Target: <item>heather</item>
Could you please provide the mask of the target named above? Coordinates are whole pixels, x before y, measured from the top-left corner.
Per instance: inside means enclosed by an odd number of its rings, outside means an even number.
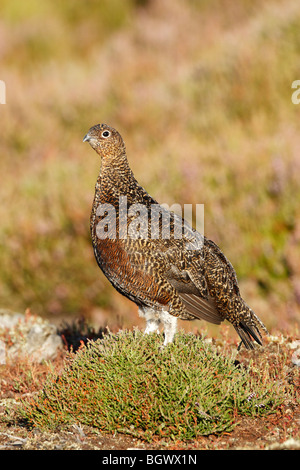
[[[137,331],[129,332],[123,331],[116,334],[109,334],[80,348],[76,354],[69,357],[61,374],[52,375],[45,383],[42,391],[36,396],[23,402],[19,412],[28,425],[44,429],[56,429],[62,425],[79,424],[98,428],[103,432],[129,434],[149,441],[155,437],[182,440],[194,439],[202,435],[231,431],[242,415],[254,417],[267,415],[275,412],[285,399],[294,395],[294,387],[290,386],[287,391],[284,381],[277,377],[274,367],[265,363],[263,373],[257,375],[252,361],[246,366],[229,355],[225,356],[221,350],[213,347],[198,336],[182,334],[177,335],[175,343],[162,349],[160,336],[156,334],[144,335]]]

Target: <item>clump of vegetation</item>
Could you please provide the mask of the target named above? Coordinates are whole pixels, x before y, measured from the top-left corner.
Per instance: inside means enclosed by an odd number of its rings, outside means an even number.
[[[163,438],[192,439],[198,436],[231,430],[241,415],[262,416],[274,412],[284,399],[286,392],[284,383],[273,369],[264,363],[259,374],[250,361],[246,367],[236,362],[232,356],[225,355],[215,347],[195,335],[179,333],[174,343],[161,350],[161,337],[157,335],[142,335],[138,330],[132,332],[121,331],[116,334],[109,334],[80,348],[77,353],[70,353],[62,374],[49,377],[40,393],[22,404],[17,413],[31,425],[44,429],[54,429],[58,426],[79,423],[95,427],[104,432],[116,432],[125,433],[149,440],[155,437]]]

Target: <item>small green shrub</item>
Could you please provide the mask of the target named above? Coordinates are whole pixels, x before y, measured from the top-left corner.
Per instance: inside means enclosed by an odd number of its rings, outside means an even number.
[[[162,338],[157,335],[142,335],[139,331],[127,332],[122,331],[115,335],[107,334],[100,340],[90,342],[76,353],[70,354],[62,374],[50,377],[41,392],[33,399],[23,402],[19,412],[31,425],[43,428],[53,428],[63,424],[81,423],[99,428],[104,432],[117,432],[126,433],[150,440],[153,436],[182,439],[191,439],[201,435],[231,430],[237,420],[238,415],[256,416],[270,413],[282,402],[283,390],[281,385],[273,380],[258,379],[257,374],[251,375],[251,365],[247,368],[236,366],[232,358],[225,357],[212,346],[207,344],[195,335],[179,333],[174,343],[161,350]]]

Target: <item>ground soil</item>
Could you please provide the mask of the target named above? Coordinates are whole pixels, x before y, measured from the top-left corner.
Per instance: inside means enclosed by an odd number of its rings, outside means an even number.
[[[37,429],[29,430],[21,426],[3,422],[0,426],[0,449],[52,450],[125,450],[129,449],[160,450],[176,450],[183,449],[187,450],[242,449],[256,450],[261,449],[281,449],[300,450],[299,430],[300,420],[300,408],[289,408],[285,406],[276,413],[265,418],[254,419],[242,418],[232,432],[223,434],[219,436],[212,435],[202,437],[196,440],[188,442],[177,442],[157,440],[150,443],[120,434],[116,435],[103,434],[97,430],[83,426],[74,426],[63,429],[59,429],[54,432],[45,432]],[[14,399],[1,400],[0,412],[3,417],[7,406],[12,406]]]

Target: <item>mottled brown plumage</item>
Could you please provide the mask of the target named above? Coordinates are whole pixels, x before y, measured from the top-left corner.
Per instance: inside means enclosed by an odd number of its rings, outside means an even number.
[[[177,216],[163,208],[138,184],[128,164],[124,141],[118,132],[105,124],[98,124],[90,129],[84,138],[101,157],[101,169],[95,187],[95,193],[90,222],[91,233],[95,256],[98,264],[107,278],[118,291],[138,305],[140,315],[145,317],[147,324],[145,332],[158,331],[162,322],[165,335],[164,345],[172,341],[176,330],[177,317],[185,320],[202,319],[219,325],[225,318],[234,326],[246,348],[253,349],[253,339],[261,345],[260,328],[267,333],[265,326],[244,301],[241,297],[235,272],[232,266],[216,244],[198,233]],[[154,225],[153,211],[159,210],[159,232],[154,234]],[[163,222],[169,218],[170,233],[165,237],[163,232]],[[185,223],[185,234],[179,239],[177,229]],[[143,213],[144,219],[138,218]]]

